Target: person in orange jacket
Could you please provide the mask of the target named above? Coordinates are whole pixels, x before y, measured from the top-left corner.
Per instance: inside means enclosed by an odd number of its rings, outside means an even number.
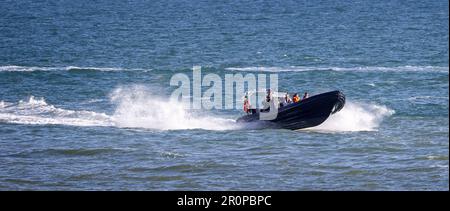
[[[295,93],[292,99],[293,102],[296,103],[300,101],[300,98],[297,93]]]

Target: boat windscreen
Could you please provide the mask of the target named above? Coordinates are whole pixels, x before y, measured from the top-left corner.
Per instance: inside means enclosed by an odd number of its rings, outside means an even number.
[[[248,96],[249,97],[254,95],[257,94],[261,96],[265,96],[266,95],[266,91],[249,91],[247,92],[246,92],[244,96]],[[281,98],[286,96],[285,95],[288,93],[284,92],[272,92],[272,96],[275,97]]]

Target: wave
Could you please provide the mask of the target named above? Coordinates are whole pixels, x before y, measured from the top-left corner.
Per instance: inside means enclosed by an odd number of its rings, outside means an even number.
[[[412,96],[414,97],[409,97],[408,100],[410,101],[423,100],[436,99],[440,99],[449,100],[449,97],[447,96]]]
[[[114,71],[147,71],[151,69],[133,68],[127,68],[105,67],[80,67],[76,66],[54,67],[48,67],[26,66],[22,66],[8,65],[6,66],[0,66],[0,72],[23,72],[44,71],[56,71],[60,70],[67,71],[107,71],[105,72]]]
[[[304,66],[298,66],[276,67],[265,67],[261,66],[245,67],[230,67],[224,69],[226,70],[234,71],[253,72],[295,72],[318,71],[323,71],[362,72],[426,72],[449,73],[449,67],[437,66],[408,66],[385,67],[379,66],[348,67],[344,67]],[[0,72],[22,72],[45,71],[93,71],[113,72],[114,71],[141,71],[145,72],[153,70],[149,68],[131,68],[109,67],[88,67],[72,66],[50,67],[26,66],[6,65],[8,66],[0,66]]]
[[[371,131],[375,131],[380,125],[384,118],[388,117],[396,113],[395,111],[390,109],[385,106],[381,105],[347,102],[342,110],[330,116],[325,122],[320,125],[316,127],[311,128],[310,130],[328,131],[336,132],[340,132]]]
[[[106,114],[83,110],[79,111],[57,108],[52,105],[47,104],[44,98],[37,98],[33,96],[24,101],[22,100],[17,103],[11,103],[3,102],[3,106],[0,106],[0,122],[14,123],[19,124],[58,125],[87,126],[113,126],[115,122],[112,122],[111,117]]]
[[[428,72],[449,73],[449,67],[435,66],[406,66],[386,67],[376,66],[354,67],[325,67],[303,66],[299,66],[277,67],[258,67],[233,67],[225,68],[226,70],[237,71],[260,72],[294,72],[317,71],[331,71],[354,72],[399,72]]]

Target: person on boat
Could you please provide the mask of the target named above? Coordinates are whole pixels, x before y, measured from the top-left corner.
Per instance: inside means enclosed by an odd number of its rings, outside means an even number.
[[[251,112],[251,108],[250,110],[251,106],[250,103],[248,99],[248,96],[245,96],[244,101],[243,109],[246,114],[247,112],[247,114]]]
[[[262,112],[269,111],[270,107],[270,105],[272,98],[272,93],[270,89],[267,89],[266,98],[262,103],[263,107],[260,111]]]
[[[291,103],[292,101],[290,98],[288,93],[287,92],[283,98],[282,98],[280,103],[280,107],[285,106]]]
[[[303,100],[309,97],[309,94],[306,92],[305,92],[303,97],[302,100]]]
[[[266,94],[266,102],[270,102],[272,94],[271,93],[271,89],[267,89]]]
[[[290,104],[292,102],[291,98],[290,98],[288,93],[286,93],[284,99],[286,103],[286,104]]]
[[[293,96],[292,100],[295,104],[296,103],[300,101],[300,98],[296,92]]]

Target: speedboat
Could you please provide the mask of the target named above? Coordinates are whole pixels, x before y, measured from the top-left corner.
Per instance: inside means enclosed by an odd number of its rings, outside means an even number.
[[[236,120],[239,123],[260,123],[265,125],[265,127],[274,128],[279,128],[295,130],[317,126],[324,122],[329,116],[341,110],[345,104],[345,95],[340,91],[332,91],[312,96],[295,103],[290,103],[278,108],[277,113],[275,118],[270,120],[262,120],[261,115],[264,111],[254,108],[252,113],[243,116]],[[283,94],[279,94],[275,97],[281,98]]]

